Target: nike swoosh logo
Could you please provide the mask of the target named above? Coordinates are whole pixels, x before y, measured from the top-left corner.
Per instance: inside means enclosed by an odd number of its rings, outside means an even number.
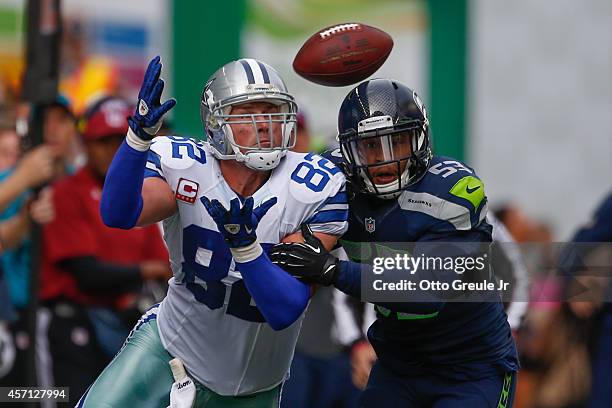
[[[309,244],[304,243],[303,245],[309,248],[314,252],[317,254],[318,254],[322,251],[321,250],[319,247],[316,247],[316,248]]]
[[[472,193],[477,190],[481,187],[479,184],[478,186],[471,188],[468,186],[466,186],[466,191],[468,194],[472,194]]]
[[[253,230],[252,229],[245,226],[245,231],[247,234],[251,234]]]

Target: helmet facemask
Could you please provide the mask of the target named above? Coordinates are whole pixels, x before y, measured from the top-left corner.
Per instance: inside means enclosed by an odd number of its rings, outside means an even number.
[[[222,159],[233,159],[240,162],[244,162],[247,167],[257,170],[269,170],[277,166],[287,151],[295,146],[297,134],[297,109],[294,101],[260,98],[237,103],[230,101],[215,108],[209,118],[210,121],[214,121],[216,129],[223,134],[227,144],[227,154],[218,156]],[[273,105],[269,113],[234,113],[241,105],[254,102],[263,102]],[[250,130],[255,137],[249,145],[239,144],[233,131],[232,126],[238,127],[249,126]]]
[[[417,182],[424,174],[424,170],[428,167],[431,156],[428,139],[426,136],[423,122],[418,120],[403,121],[393,126],[391,116],[378,116],[361,121],[358,126],[359,132],[352,131],[339,135],[342,151],[346,160],[350,165],[350,176],[353,180],[357,180],[361,190],[384,199],[392,199],[397,197],[406,187]]]

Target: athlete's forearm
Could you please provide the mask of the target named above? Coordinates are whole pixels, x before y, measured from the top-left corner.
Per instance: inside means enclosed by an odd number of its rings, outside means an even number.
[[[141,192],[144,179],[145,167],[149,150],[143,151],[135,150],[124,141],[117,151],[107,173],[103,189],[100,210],[103,221],[107,226],[116,228],[129,229],[135,226],[142,210],[143,204]]]
[[[356,298],[361,299],[361,279],[362,273],[373,274],[372,265],[346,261],[340,261],[338,273],[334,286],[338,289],[347,294]],[[374,304],[384,307],[393,311],[418,314],[429,314],[437,312],[444,306],[444,302],[420,302],[374,302]]]
[[[281,330],[289,326],[299,318],[307,306],[310,294],[309,286],[299,281],[271,262],[263,251],[258,257],[253,260],[242,263],[236,263],[248,290],[256,304],[270,326],[275,330]]]

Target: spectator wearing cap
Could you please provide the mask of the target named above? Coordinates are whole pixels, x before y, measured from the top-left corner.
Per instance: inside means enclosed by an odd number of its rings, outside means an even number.
[[[99,204],[105,175],[115,153],[128,129],[126,117],[134,110],[122,99],[110,97],[100,100],[88,109],[80,125],[87,163],[83,168],[54,185],[53,198],[56,218],[43,229],[44,242],[41,281],[41,301],[43,305],[40,312],[37,343],[42,345],[37,352],[37,368],[40,386],[69,386],[71,395],[81,395],[116,353],[127,335],[133,321],[126,321],[129,306],[146,281],[166,281],[171,276],[167,252],[158,227],[154,225],[129,231],[109,228],[104,225],[99,214]]]
[[[69,101],[65,96],[59,95],[54,102],[48,105],[45,110],[44,119],[44,123],[43,138],[45,145],[49,146],[54,160],[54,172],[53,179],[58,180],[67,175],[74,173],[82,160],[82,153],[79,141],[77,127],[77,121]]]

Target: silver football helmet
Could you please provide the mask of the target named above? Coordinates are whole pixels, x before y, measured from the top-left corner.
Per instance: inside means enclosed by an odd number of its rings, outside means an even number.
[[[253,59],[241,59],[226,64],[214,73],[206,83],[201,97],[201,118],[214,156],[221,160],[232,159],[244,163],[247,167],[257,170],[269,170],[275,168],[287,151],[296,144],[296,124],[297,106],[293,97],[288,93],[284,82],[276,70],[266,63]],[[279,106],[278,113],[248,114],[232,114],[232,108],[237,105],[253,102],[266,102]],[[236,142],[230,124],[252,124],[256,137],[256,144],[251,146],[242,146]],[[280,125],[282,133],[281,142],[276,142],[272,131]],[[261,135],[259,129],[264,122],[267,124],[268,135]]]

